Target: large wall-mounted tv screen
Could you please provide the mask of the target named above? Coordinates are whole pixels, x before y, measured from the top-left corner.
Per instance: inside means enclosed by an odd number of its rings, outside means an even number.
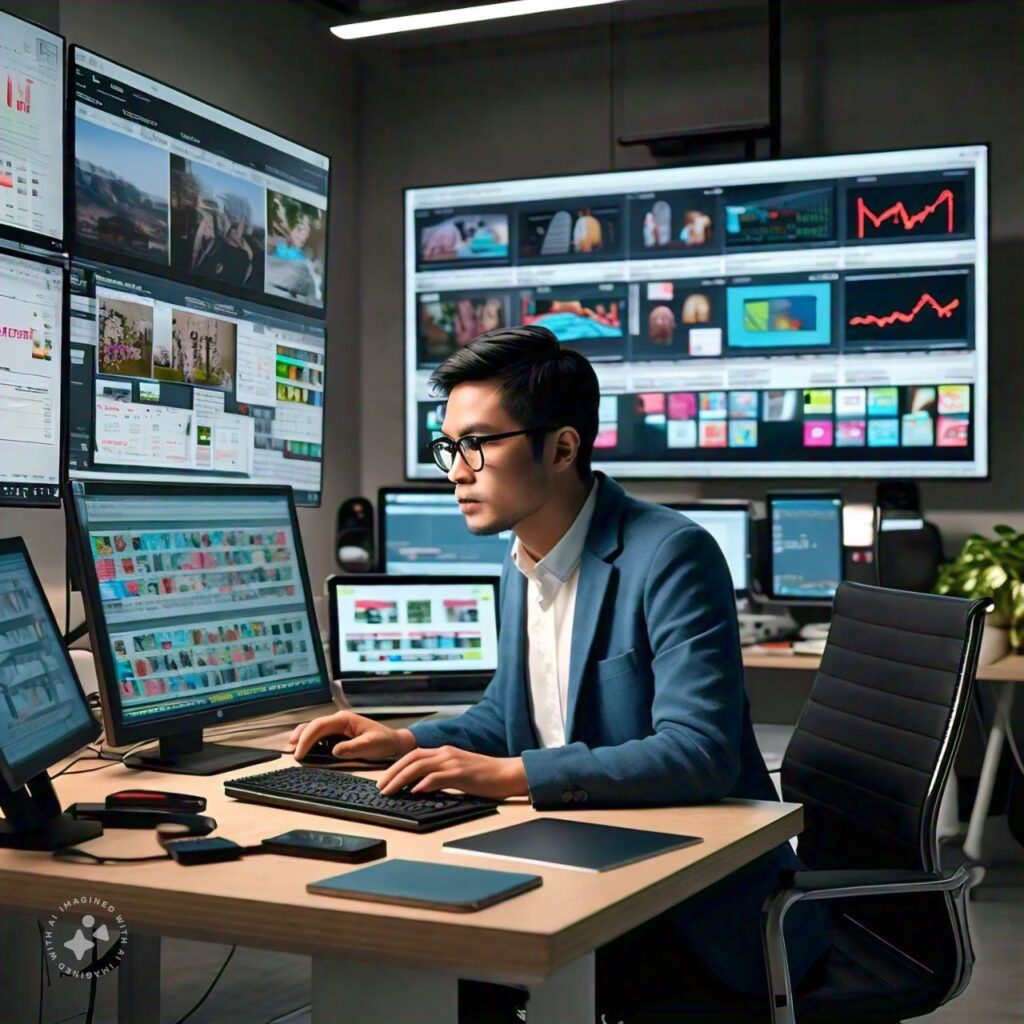
[[[541,324],[593,362],[603,392],[594,463],[619,477],[982,477],[988,475],[987,318],[988,195],[987,146],[964,146],[408,189],[405,198],[405,294],[406,476],[437,479],[426,445],[442,426],[444,401],[429,391],[429,375],[440,362],[484,331],[511,324]]]

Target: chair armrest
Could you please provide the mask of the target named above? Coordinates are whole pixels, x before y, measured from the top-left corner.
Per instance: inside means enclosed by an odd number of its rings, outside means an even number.
[[[769,983],[773,1024],[795,1024],[793,998],[783,926],[786,913],[796,903],[803,900],[819,900],[903,893],[950,891],[957,892],[959,900],[970,879],[966,866],[962,866],[951,875],[916,870],[880,869],[780,872],[781,888],[766,900],[762,909],[762,942]]]
[[[826,899],[883,894],[946,891],[953,891],[966,884],[970,876],[965,867],[961,866],[956,872],[947,875],[937,872],[897,869],[860,869],[784,872],[780,874],[781,889],[793,899]],[[775,898],[783,894],[778,892]]]

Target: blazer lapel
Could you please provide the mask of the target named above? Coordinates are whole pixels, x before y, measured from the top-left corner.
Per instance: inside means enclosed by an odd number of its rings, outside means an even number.
[[[612,565],[585,549],[580,563],[570,649],[570,659],[565,732],[567,744],[573,741],[575,730],[575,719],[586,668],[595,637],[612,571]]]
[[[525,607],[527,590],[525,577],[516,569],[507,574],[505,589],[502,594],[501,641],[499,645],[499,656],[502,666],[508,665],[510,674],[506,693],[510,695],[506,709],[512,750],[533,749],[540,745],[532,720],[527,670],[528,646]]]
[[[625,493],[614,480],[598,472],[599,488],[596,506],[580,562],[570,650],[570,659],[565,731],[567,744],[573,741],[578,707],[587,667],[613,571],[612,560],[621,548],[621,526]]]

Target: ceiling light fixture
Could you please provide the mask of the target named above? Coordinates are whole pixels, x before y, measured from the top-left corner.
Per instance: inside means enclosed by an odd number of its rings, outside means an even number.
[[[506,0],[499,2],[455,9],[353,22],[332,27],[331,32],[343,39],[351,40],[401,32],[413,31],[564,10],[604,5],[624,0]]]

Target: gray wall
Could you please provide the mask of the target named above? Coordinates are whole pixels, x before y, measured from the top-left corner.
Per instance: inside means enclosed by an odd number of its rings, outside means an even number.
[[[78,43],[332,156],[332,211],[329,241],[328,328],[328,362],[325,484],[322,508],[299,513],[314,591],[333,568],[333,518],[338,502],[358,488],[359,348],[354,328],[355,272],[353,217],[355,170],[353,139],[356,133],[352,62],[310,8],[298,3],[252,0],[203,3],[193,0],[0,0],[4,8],[64,33],[69,44]],[[63,608],[64,552],[63,515],[57,511],[11,511],[0,509],[0,536],[24,534],[53,603]]]
[[[629,0],[614,53],[609,53],[609,26],[596,17],[570,32],[478,38],[417,48],[386,46],[360,50],[360,289],[363,387],[361,477],[364,493],[403,478],[402,390],[398,375],[403,349],[402,187],[652,165],[645,149],[610,146],[611,134],[628,134],[765,117],[767,107],[764,4],[673,3]],[[1020,121],[1024,89],[1024,4],[1007,0],[960,2],[905,0],[783,0],[783,156],[982,141],[992,145],[991,479],[923,484],[923,498],[950,539],[1002,519],[1024,526],[1024,480],[1018,455],[1024,435],[1018,297],[1024,289],[1024,138]],[[657,500],[682,495],[759,497],[766,484],[711,481],[695,484],[628,481],[631,492]],[[848,501],[871,501],[873,483],[844,484]],[[617,68],[615,98],[609,87],[609,66]]]

